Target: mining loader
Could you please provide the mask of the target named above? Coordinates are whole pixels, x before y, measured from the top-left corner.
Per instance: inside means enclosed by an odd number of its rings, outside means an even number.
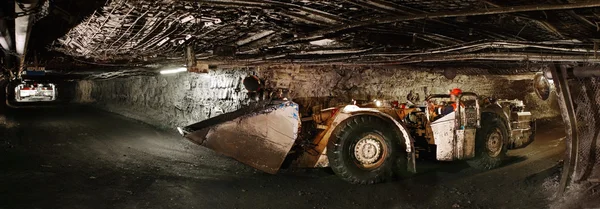
[[[403,174],[416,172],[415,160],[419,158],[446,161],[466,160],[469,165],[478,169],[492,169],[500,166],[505,158],[507,150],[525,147],[534,140],[535,122],[530,112],[525,112],[522,100],[499,100],[492,98],[483,98],[474,93],[465,92],[459,95],[455,102],[460,107],[448,115],[438,115],[435,109],[452,102],[449,95],[443,94],[429,95],[422,104],[400,103],[393,101],[374,100],[366,102],[353,101],[349,104],[324,109],[315,106],[310,117],[301,117],[298,104],[283,98],[269,99],[257,102],[233,112],[227,113],[184,127],[177,127],[181,135],[195,143],[223,154],[262,171],[273,174],[283,167],[331,167],[336,174],[348,182],[360,184],[371,184],[381,182]]]

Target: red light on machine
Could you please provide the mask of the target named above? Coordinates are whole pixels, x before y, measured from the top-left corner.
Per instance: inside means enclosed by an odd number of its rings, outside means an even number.
[[[334,108],[336,109],[333,109],[331,115],[335,115],[339,109],[338,108]]]

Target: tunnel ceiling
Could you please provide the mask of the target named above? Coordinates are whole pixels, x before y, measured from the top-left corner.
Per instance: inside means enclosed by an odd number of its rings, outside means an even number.
[[[298,0],[271,1],[267,0],[172,0],[150,1],[114,0],[105,3],[63,35],[44,47],[53,52],[59,52],[77,60],[93,64],[106,64],[140,66],[150,63],[182,62],[186,46],[193,46],[197,60],[209,63],[253,65],[276,63],[387,65],[418,63],[459,62],[463,61],[478,62],[500,61],[507,62],[535,62],[556,61],[579,62],[597,62],[595,41],[600,37],[600,1],[536,0],[501,1],[497,0],[333,0],[326,1]]]

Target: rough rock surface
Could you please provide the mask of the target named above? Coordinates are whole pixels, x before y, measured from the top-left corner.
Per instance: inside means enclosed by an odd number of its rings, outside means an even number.
[[[236,71],[230,70],[217,70],[207,75],[193,74],[180,74],[160,76],[140,76],[92,82],[92,88],[83,88],[81,95],[91,95],[91,99],[96,100],[95,105],[103,109],[161,127],[170,128],[185,125],[212,117],[222,113],[234,111],[247,101],[246,94],[240,81],[250,72],[243,70]]]
[[[88,80],[85,80],[77,82],[76,86],[77,90],[74,97],[73,102],[78,103],[90,103],[94,102],[94,101],[91,95],[91,91],[94,84],[92,81]]]
[[[227,112],[234,111],[249,101],[241,82],[247,75],[254,74],[265,80],[266,88],[286,88],[290,90],[290,97],[301,105],[304,115],[315,105],[328,106],[347,103],[353,99],[365,100],[378,99],[406,101],[406,96],[411,90],[421,95],[421,100],[425,98],[424,87],[427,87],[429,93],[445,93],[452,88],[460,88],[464,91],[471,91],[482,95],[495,96],[499,98],[524,100],[527,107],[538,118],[556,117],[560,114],[552,97],[549,101],[540,101],[533,91],[530,78],[534,76],[459,75],[452,80],[446,79],[437,71],[429,69],[377,68],[355,68],[330,66],[314,67],[288,66],[273,66],[269,67],[215,70],[205,75],[189,73],[157,76],[139,76],[106,80],[83,81],[78,85],[85,101],[95,101],[95,105],[106,110],[114,112],[158,126],[168,128],[190,124]]]

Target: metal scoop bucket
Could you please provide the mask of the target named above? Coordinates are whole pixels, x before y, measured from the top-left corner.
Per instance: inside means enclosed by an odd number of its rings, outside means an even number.
[[[278,104],[248,107],[229,113],[224,114],[180,129],[184,137],[196,143],[228,156],[262,171],[273,174],[277,172],[296,140],[300,125],[298,105],[293,102],[285,101]]]

